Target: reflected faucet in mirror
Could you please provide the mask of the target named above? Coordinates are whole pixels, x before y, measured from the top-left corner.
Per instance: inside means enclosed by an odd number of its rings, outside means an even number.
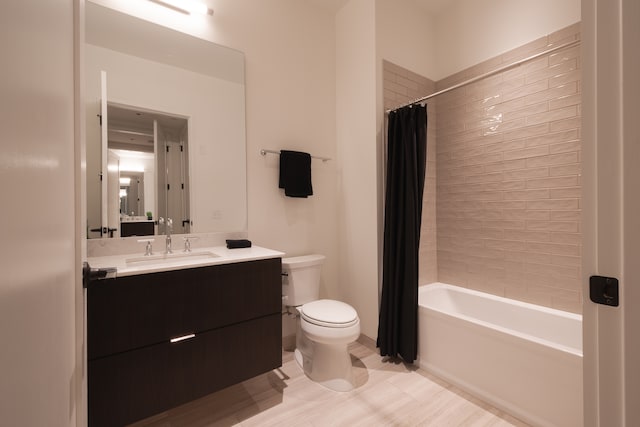
[[[170,217],[165,220],[162,216],[159,219],[159,224],[163,225],[166,221],[166,227],[165,226],[166,234],[166,247],[165,254],[169,254],[173,253],[172,250],[171,234],[173,225],[173,221]]]
[[[149,239],[142,239],[138,240],[138,243],[145,243],[145,251],[144,256],[149,256],[153,255],[152,242],[153,244],[154,240],[153,238]]]

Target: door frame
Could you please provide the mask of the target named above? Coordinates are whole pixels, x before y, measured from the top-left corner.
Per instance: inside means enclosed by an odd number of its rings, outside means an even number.
[[[637,0],[582,0],[583,92],[582,162],[583,170],[583,300],[584,394],[584,425],[588,427],[605,426],[640,426],[640,408],[632,400],[640,394],[640,376],[636,361],[640,359],[640,339],[631,327],[640,323],[640,290],[637,283],[640,278],[640,265],[637,254],[640,254],[640,204],[634,194],[640,181],[640,133],[639,118],[633,116],[640,112],[640,83],[636,80],[640,73],[640,63],[637,52],[640,41],[640,29],[637,25],[640,15],[640,7]],[[620,292],[620,304],[617,308],[596,304],[589,300],[589,278],[592,274],[619,278]]]
[[[76,333],[75,352],[75,373],[74,380],[75,402],[75,420],[76,426],[87,426],[88,421],[87,412],[87,374],[85,314],[85,293],[83,287],[81,270],[83,262],[87,260],[87,210],[86,151],[85,91],[84,60],[85,24],[85,0],[73,0],[73,24],[74,109],[75,203],[74,211],[76,220],[75,231],[76,240],[75,245],[75,262],[77,270],[75,286],[75,329]]]

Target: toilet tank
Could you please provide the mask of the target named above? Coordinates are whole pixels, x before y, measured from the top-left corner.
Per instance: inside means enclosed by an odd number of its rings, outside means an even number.
[[[321,267],[325,259],[323,255],[314,254],[302,256],[286,258],[282,258],[282,271],[283,269],[282,284],[283,304],[289,306],[297,306],[319,299],[319,291]]]

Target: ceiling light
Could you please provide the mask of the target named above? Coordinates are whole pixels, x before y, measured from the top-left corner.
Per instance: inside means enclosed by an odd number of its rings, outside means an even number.
[[[194,0],[149,0],[153,2],[185,14],[194,14],[213,15],[213,10],[208,8],[206,4],[200,1]]]
[[[119,180],[121,186],[129,186],[131,181],[131,178],[129,177],[120,177]]]

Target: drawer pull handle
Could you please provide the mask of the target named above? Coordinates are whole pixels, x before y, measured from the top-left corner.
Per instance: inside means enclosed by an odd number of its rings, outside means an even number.
[[[190,334],[186,335],[170,339],[171,344],[172,343],[176,343],[185,340],[190,339],[195,337],[195,334]]]

